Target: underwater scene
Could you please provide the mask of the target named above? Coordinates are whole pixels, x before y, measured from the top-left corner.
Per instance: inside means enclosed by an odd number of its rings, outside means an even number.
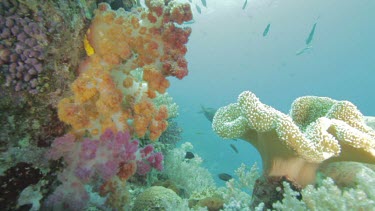
[[[281,210],[342,211],[346,210],[375,211],[375,100],[374,96],[375,74],[375,0],[96,0],[0,0],[0,210],[61,211],[75,210],[102,211],[245,211]]]

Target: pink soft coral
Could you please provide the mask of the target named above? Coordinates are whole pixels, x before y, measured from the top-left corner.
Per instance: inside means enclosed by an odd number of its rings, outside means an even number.
[[[119,174],[125,174],[125,172],[120,172],[120,167],[128,164],[132,166],[137,162],[137,172],[142,175],[147,173],[153,168],[159,170],[163,169],[162,163],[163,157],[161,153],[155,153],[153,148],[150,144],[143,148],[139,148],[139,143],[136,139],[132,141],[128,132],[121,132],[115,133],[108,129],[101,135],[99,140],[91,140],[86,137],[83,141],[75,140],[74,135],[66,135],[55,140],[51,148],[47,154],[47,158],[53,160],[57,160],[63,157],[66,167],[57,177],[62,183],[46,201],[47,206],[54,209],[67,208],[70,210],[80,210],[85,207],[88,200],[88,195],[84,187],[85,184],[96,182],[108,182]],[[72,196],[82,199],[76,202],[72,201]],[[130,173],[134,174],[135,171]]]

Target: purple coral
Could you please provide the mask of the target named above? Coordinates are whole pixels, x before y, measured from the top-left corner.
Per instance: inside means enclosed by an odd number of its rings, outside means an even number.
[[[154,168],[160,171],[164,170],[163,169],[163,161],[164,157],[163,157],[162,153],[158,152],[156,153],[154,152],[154,148],[152,145],[148,145],[146,146],[140,150],[141,158],[141,159],[137,161],[137,173],[141,175],[147,174],[151,169],[152,168]]]
[[[74,203],[74,206],[70,206],[71,195],[73,192],[76,198],[86,198],[87,194],[84,188],[84,184],[95,182],[105,182],[109,181],[119,173],[120,166],[124,164],[137,162],[137,172],[143,175],[150,171],[153,167],[158,170],[163,170],[162,163],[163,157],[161,153],[155,153],[154,148],[150,145],[140,149],[138,140],[132,140],[128,132],[121,132],[115,133],[108,129],[101,136],[99,140],[91,140],[86,138],[82,141],[76,140],[73,135],[66,135],[55,140],[47,154],[48,159],[56,160],[62,157],[66,165],[65,169],[57,176],[62,183],[62,188],[57,188],[47,201],[46,206],[50,208],[55,208],[64,207],[73,210],[78,210],[83,208],[87,202],[82,204],[83,200],[78,203]]]
[[[0,28],[0,72],[5,78],[5,85],[8,87],[13,87],[15,91],[27,90],[33,94],[37,94],[38,79],[43,70],[43,62],[45,58],[45,47],[47,43],[47,31],[41,22],[35,21],[31,15],[32,13],[25,5],[21,4],[14,0],[5,0],[0,2],[0,26],[4,26]]]

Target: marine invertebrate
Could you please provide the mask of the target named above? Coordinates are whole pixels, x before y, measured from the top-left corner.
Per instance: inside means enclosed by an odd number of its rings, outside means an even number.
[[[179,110],[179,106],[174,102],[172,97],[167,93],[163,93],[165,94],[158,95],[155,99],[153,99],[154,104],[158,107],[162,106],[166,106],[168,111],[168,120],[175,118],[179,115],[178,110]]]
[[[163,132],[159,139],[159,142],[164,144],[164,145],[167,149],[171,149],[175,148],[176,144],[181,140],[182,140],[181,133],[182,133],[182,129],[179,127],[177,122],[171,119],[169,119],[168,122],[168,126],[167,130]]]
[[[182,199],[172,190],[165,188],[161,186],[154,186],[147,189],[138,196],[135,201],[134,206],[132,210],[136,211],[149,210],[156,210],[165,211],[178,206],[182,203]]]
[[[250,91],[245,91],[239,95],[238,102],[221,108],[215,114],[212,125],[215,132],[224,138],[240,138],[252,144],[260,152],[263,162],[264,175],[274,184],[274,180],[286,180],[300,188],[314,181],[317,167],[323,162],[327,162],[343,160],[349,160],[362,162],[375,163],[375,132],[363,122],[363,116],[353,104],[347,101],[337,101],[329,98],[310,96],[299,98],[294,101],[289,115],[284,114],[271,107],[264,104]]]
[[[88,132],[91,136],[96,137],[108,128],[114,131],[121,131],[130,130],[132,134],[138,138],[147,138],[151,140],[157,140],[167,127],[168,111],[165,106],[155,106],[153,100],[159,95],[164,94],[170,84],[166,77],[173,76],[181,79],[187,75],[187,63],[184,57],[186,50],[185,45],[191,32],[190,28],[177,27],[175,23],[181,24],[182,22],[191,20],[192,16],[189,4],[183,4],[172,1],[163,1],[149,0],[145,2],[149,10],[139,8],[130,13],[120,9],[114,12],[107,3],[100,4],[85,37],[85,47],[89,56],[80,64],[78,78],[74,81],[71,87],[74,95],[60,101],[58,108],[60,119],[73,127],[73,131],[77,134],[83,134]]]
[[[350,188],[340,189],[330,177],[323,180],[315,188],[313,185],[309,185],[300,192],[295,191],[290,188],[288,183],[283,183],[285,192],[283,200],[273,204],[273,208],[277,210],[372,210],[375,204],[375,194],[373,188],[375,184],[375,172],[366,170],[367,171],[351,172],[351,174],[356,174],[357,181],[359,182],[356,187]],[[295,199],[298,195],[302,195],[302,200]]]
[[[361,180],[360,176],[364,174],[367,175],[375,174],[375,165],[368,164],[364,163],[354,162],[335,162],[319,167],[319,173],[327,177],[331,178],[335,181],[335,185],[342,189],[345,188],[356,188],[356,186],[361,185],[362,180]]]
[[[26,90],[31,93],[34,94],[38,93],[37,87],[39,83],[38,79],[43,71],[43,63],[45,58],[47,39],[47,35],[48,31],[44,25],[42,14],[40,19],[33,17],[30,9],[16,1],[5,1],[0,3],[0,25],[5,27],[1,27],[0,36],[1,40],[0,45],[0,66],[1,72],[5,77],[5,86],[11,87],[16,91]]]
[[[30,145],[45,147],[50,145],[50,141],[64,133],[67,125],[58,120],[56,108],[57,102],[64,96],[64,92],[73,79],[73,73],[69,71],[77,68],[77,61],[81,59],[84,52],[81,46],[81,39],[85,20],[81,15],[80,6],[76,2],[64,1],[64,4],[51,1],[41,3],[37,0],[24,1],[12,0],[1,0],[0,5],[0,84],[0,116],[1,122],[0,131],[1,141],[6,141],[8,148],[16,145],[18,141],[28,136]],[[5,122],[8,116],[12,117],[16,127],[8,127]],[[7,133],[6,137],[2,135]]]
[[[77,141],[73,135],[69,134],[62,137],[58,138],[53,142],[52,146],[47,155],[48,159],[57,160],[62,157],[67,167],[59,174],[58,178],[62,183],[46,201],[46,206],[53,208],[68,207],[73,210],[80,210],[85,207],[89,196],[84,188],[84,184],[91,184],[95,182],[99,182],[99,184],[111,184],[112,181],[117,179],[125,181],[136,172],[136,168],[143,168],[137,164],[141,162],[150,166],[146,170],[142,169],[142,173],[145,174],[153,168],[162,171],[163,165],[162,166],[163,156],[159,153],[154,153],[153,147],[147,146],[144,148],[139,149],[139,142],[136,140],[130,140],[130,134],[121,132],[115,133],[108,129],[101,135],[99,140],[91,140],[86,138],[82,141]]]
[[[181,148],[175,148],[167,152],[165,156],[165,164],[163,174],[167,177],[173,182],[177,184],[186,191],[186,194],[189,195],[195,192],[199,192],[215,187],[215,183],[211,173],[205,168],[200,165],[203,161],[199,155],[195,154],[194,158],[190,159],[185,159],[186,153],[188,151],[192,151],[194,146],[189,142],[181,144]]]
[[[192,208],[193,210],[197,209],[201,209],[205,207],[207,210],[212,211],[219,210],[223,209],[224,202],[222,190],[212,187],[208,188],[207,188],[200,191],[196,191],[191,194],[188,201],[189,201],[189,208]]]

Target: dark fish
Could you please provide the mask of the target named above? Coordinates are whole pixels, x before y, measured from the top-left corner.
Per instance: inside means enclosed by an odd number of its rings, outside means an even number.
[[[211,123],[213,120],[213,118],[217,110],[217,109],[206,107],[205,108],[202,104],[201,107],[201,108],[204,115]]]
[[[195,157],[195,156],[192,152],[188,151],[187,153],[186,151],[185,159],[191,159]]]
[[[239,152],[235,145],[234,144],[230,144],[230,146],[238,155]]]
[[[247,4],[247,0],[245,0],[245,1],[242,8],[244,10],[246,8]]]
[[[207,5],[206,0],[201,0],[203,6],[206,7],[207,7]]]
[[[221,180],[226,181],[228,181],[233,178],[232,176],[226,173],[220,173],[222,174],[218,174],[218,176]]]
[[[201,14],[201,8],[196,4],[195,4],[197,12],[200,14]]]
[[[308,45],[312,42],[314,35],[317,23],[318,22],[314,23],[314,24],[307,39],[306,40],[306,45]]]
[[[263,37],[267,36],[270,28],[270,22],[266,27],[263,33]]]

